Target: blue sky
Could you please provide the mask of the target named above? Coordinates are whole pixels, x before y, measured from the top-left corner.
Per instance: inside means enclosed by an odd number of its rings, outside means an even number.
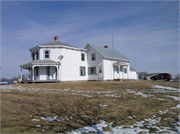
[[[54,36],[59,36],[59,41],[64,42],[77,47],[84,48],[87,43],[89,43],[100,46],[109,45],[110,49],[112,46],[112,36],[111,13],[111,6],[113,13],[113,36],[114,48],[118,50],[128,57],[132,61],[131,66],[140,72],[144,71],[148,71],[148,73],[163,72],[171,73],[173,76],[179,73],[179,38],[178,40],[179,32],[179,12],[176,11],[179,9],[179,1],[113,1],[115,2],[107,1],[32,1],[1,1],[1,47],[0,56],[2,69],[1,72],[1,77],[5,77],[9,78],[19,75],[21,71],[19,66],[31,61],[29,48],[33,47],[37,45],[53,41]],[[26,73],[28,72],[24,71],[22,72]]]

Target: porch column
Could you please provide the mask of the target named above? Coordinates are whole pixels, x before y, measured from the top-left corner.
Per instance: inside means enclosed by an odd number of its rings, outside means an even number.
[[[59,80],[59,68],[60,67],[56,66],[56,70],[57,70],[56,74],[57,76],[56,80]]]
[[[122,74],[122,79],[124,79],[124,66],[122,66],[122,71],[123,69]]]
[[[20,79],[22,82],[22,66],[21,69],[21,74]]]
[[[120,72],[120,66],[122,65],[118,65],[119,73],[119,79],[121,79]]]
[[[127,69],[127,79],[129,79],[130,68],[128,64]]]
[[[32,81],[34,81],[34,66],[32,66]]]

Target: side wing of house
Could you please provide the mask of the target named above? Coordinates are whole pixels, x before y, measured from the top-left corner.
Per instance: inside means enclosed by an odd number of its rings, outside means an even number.
[[[125,56],[123,54],[116,50],[109,49],[108,46],[102,47],[93,45],[88,43],[85,48],[88,49],[88,75],[89,73],[88,79],[91,80],[105,80],[124,79],[137,79],[137,71],[130,69],[130,60]]]
[[[95,51],[92,47],[88,46],[85,48],[88,50],[87,55],[88,73],[88,80],[104,80],[104,75],[103,75],[104,73],[103,66],[104,68],[103,63],[103,58],[96,50]]]

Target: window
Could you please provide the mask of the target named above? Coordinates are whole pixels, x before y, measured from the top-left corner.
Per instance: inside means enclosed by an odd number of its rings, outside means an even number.
[[[119,67],[117,67],[117,73],[119,73]]]
[[[34,60],[34,52],[32,52],[32,60]]]
[[[123,72],[123,67],[120,67],[120,72]]]
[[[81,53],[81,61],[85,61],[85,54],[83,53]]]
[[[40,52],[36,51],[36,58],[38,61],[39,57],[39,53]]]
[[[49,58],[49,51],[45,50],[47,51],[44,51],[44,58]]]
[[[99,73],[102,73],[102,69],[103,68],[99,67]]]
[[[85,67],[80,67],[80,76],[85,76]]]
[[[96,56],[94,52],[92,55],[92,60],[96,60]]]
[[[127,68],[124,68],[124,73],[127,73]]]
[[[96,67],[89,67],[88,70],[88,74],[91,75],[96,74]]]
[[[39,67],[35,67],[35,76],[38,76],[39,74]]]

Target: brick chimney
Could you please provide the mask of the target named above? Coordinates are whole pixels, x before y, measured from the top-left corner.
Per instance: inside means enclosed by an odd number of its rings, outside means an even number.
[[[108,45],[105,45],[104,48],[108,48]]]
[[[54,41],[57,41],[58,40],[58,36],[55,36],[54,39]]]

